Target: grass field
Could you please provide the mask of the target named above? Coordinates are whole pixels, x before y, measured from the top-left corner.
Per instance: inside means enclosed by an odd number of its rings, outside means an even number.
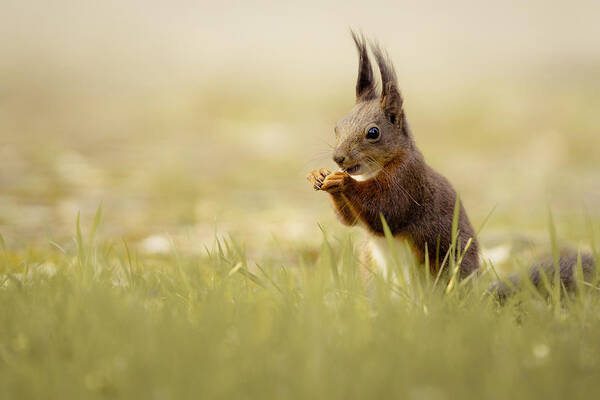
[[[576,296],[542,298],[535,291],[524,290],[502,307],[485,292],[491,278],[487,276],[448,288],[442,279],[436,283],[413,265],[412,290],[394,278],[374,277],[371,289],[367,294],[357,273],[357,263],[351,239],[325,237],[317,256],[294,251],[297,261],[286,265],[272,262],[250,265],[243,248],[231,239],[217,238],[201,257],[183,253],[174,245],[168,255],[154,257],[135,254],[124,241],[97,242],[94,238],[99,216],[87,234],[78,229],[71,246],[20,257],[3,246],[0,288],[0,395],[5,399],[98,398],[403,398],[415,399],[478,398],[592,399],[600,395],[598,380],[600,373],[600,311],[599,287],[581,285]],[[288,253],[289,249],[273,246],[270,251]],[[396,266],[409,261],[399,255]]]
[[[66,0],[46,4],[6,0],[0,14],[0,298],[0,399],[370,398],[433,399],[591,399],[600,397],[600,285],[580,285],[577,294],[563,297],[553,290],[547,298],[527,288],[502,307],[485,293],[490,283],[564,247],[597,255],[600,248],[600,50],[597,2],[553,3],[531,0],[526,7],[470,1],[405,3],[381,1],[369,3],[306,1],[296,5],[173,2],[178,6],[133,0],[86,5]],[[304,178],[312,168],[330,167],[334,125],[353,105],[357,56],[347,30],[351,25],[379,39],[396,64],[408,120],[427,162],[453,182],[479,235],[485,270],[480,278],[461,284],[428,279],[401,248],[395,264],[411,263],[415,285],[408,289],[395,277],[373,276],[372,286],[365,288],[357,273],[358,250],[365,232],[344,227],[336,220],[324,193],[314,192]]]

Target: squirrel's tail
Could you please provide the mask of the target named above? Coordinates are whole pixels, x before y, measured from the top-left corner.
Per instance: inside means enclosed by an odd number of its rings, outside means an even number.
[[[575,275],[579,257],[577,253],[573,252],[561,255],[559,259],[559,266],[560,282],[568,292],[576,288],[576,279]],[[544,289],[543,276],[544,274],[550,283],[554,282],[555,266],[552,259],[548,259],[532,266],[526,275],[532,285],[538,289]],[[500,281],[496,282],[490,287],[489,292],[492,293],[501,301],[505,300],[517,291],[522,287],[525,276],[518,274],[510,275],[505,281]],[[594,280],[596,273],[596,264],[593,256],[588,253],[581,253],[581,266],[584,281],[589,282]]]

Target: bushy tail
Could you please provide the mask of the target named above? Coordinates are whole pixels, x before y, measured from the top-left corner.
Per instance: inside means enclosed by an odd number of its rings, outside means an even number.
[[[578,263],[578,253],[570,253],[561,255],[559,259],[559,264],[560,282],[567,291],[573,291],[576,287],[576,279],[575,274]],[[555,266],[552,259],[548,259],[532,266],[526,276],[536,289],[544,289],[543,277],[544,273],[550,283],[554,282]],[[490,287],[489,291],[495,295],[501,301],[505,300],[519,290],[523,285],[524,276],[520,274],[514,274],[506,279],[506,281],[499,281],[495,283]],[[589,282],[595,280],[596,270],[594,257],[588,253],[583,253],[581,256],[581,265],[584,281]]]

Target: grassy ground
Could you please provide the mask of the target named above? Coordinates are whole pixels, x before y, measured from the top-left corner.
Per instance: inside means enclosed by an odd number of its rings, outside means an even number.
[[[202,257],[181,253],[174,244],[168,256],[144,256],[132,251],[125,242],[97,242],[94,237],[99,218],[87,234],[78,229],[71,246],[40,254],[30,253],[23,259],[3,246],[0,288],[0,397],[8,399],[97,398],[374,398],[449,399],[454,398],[587,399],[599,396],[600,302],[596,287],[582,286],[576,296],[543,298],[526,289],[502,307],[485,293],[490,275],[451,287],[426,277],[413,265],[412,290],[397,279],[374,276],[367,292],[358,276],[356,258],[351,238],[325,236],[315,260],[310,254],[292,253],[296,261],[286,265],[270,262],[250,264],[242,246],[229,239],[217,238]],[[399,252],[396,265],[407,262]],[[289,251],[276,245],[271,251]]]
[[[492,260],[499,275],[522,269],[558,246],[589,252],[600,248],[600,87],[597,2],[553,3],[531,0],[524,7],[468,1],[430,3],[306,1],[297,4],[217,3],[102,2],[92,5],[68,1],[37,3],[7,0],[0,15],[0,279],[0,399],[81,398],[404,398],[409,399],[502,398],[596,398],[600,393],[600,317],[597,290],[586,285],[577,296],[558,302],[558,294],[544,300],[528,289],[502,308],[483,293],[495,275],[489,270],[478,280],[448,291],[417,274],[419,285],[408,293],[392,279],[377,277],[375,287],[366,292],[356,274],[356,256],[364,232],[339,225],[324,194],[312,191],[304,176],[313,168],[332,167],[333,125],[353,106],[356,54],[346,29],[351,25],[380,40],[395,61],[408,119],[425,159],[454,184],[475,227],[480,227],[493,210],[479,236],[484,260]],[[557,240],[551,240],[548,209],[554,217]],[[100,203],[104,214],[100,224],[93,222]]]

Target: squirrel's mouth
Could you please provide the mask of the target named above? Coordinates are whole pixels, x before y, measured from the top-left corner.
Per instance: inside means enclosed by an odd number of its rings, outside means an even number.
[[[351,167],[347,168],[345,168],[344,171],[345,172],[349,173],[347,174],[352,174],[356,172],[360,169],[361,165],[359,164],[357,164]]]

